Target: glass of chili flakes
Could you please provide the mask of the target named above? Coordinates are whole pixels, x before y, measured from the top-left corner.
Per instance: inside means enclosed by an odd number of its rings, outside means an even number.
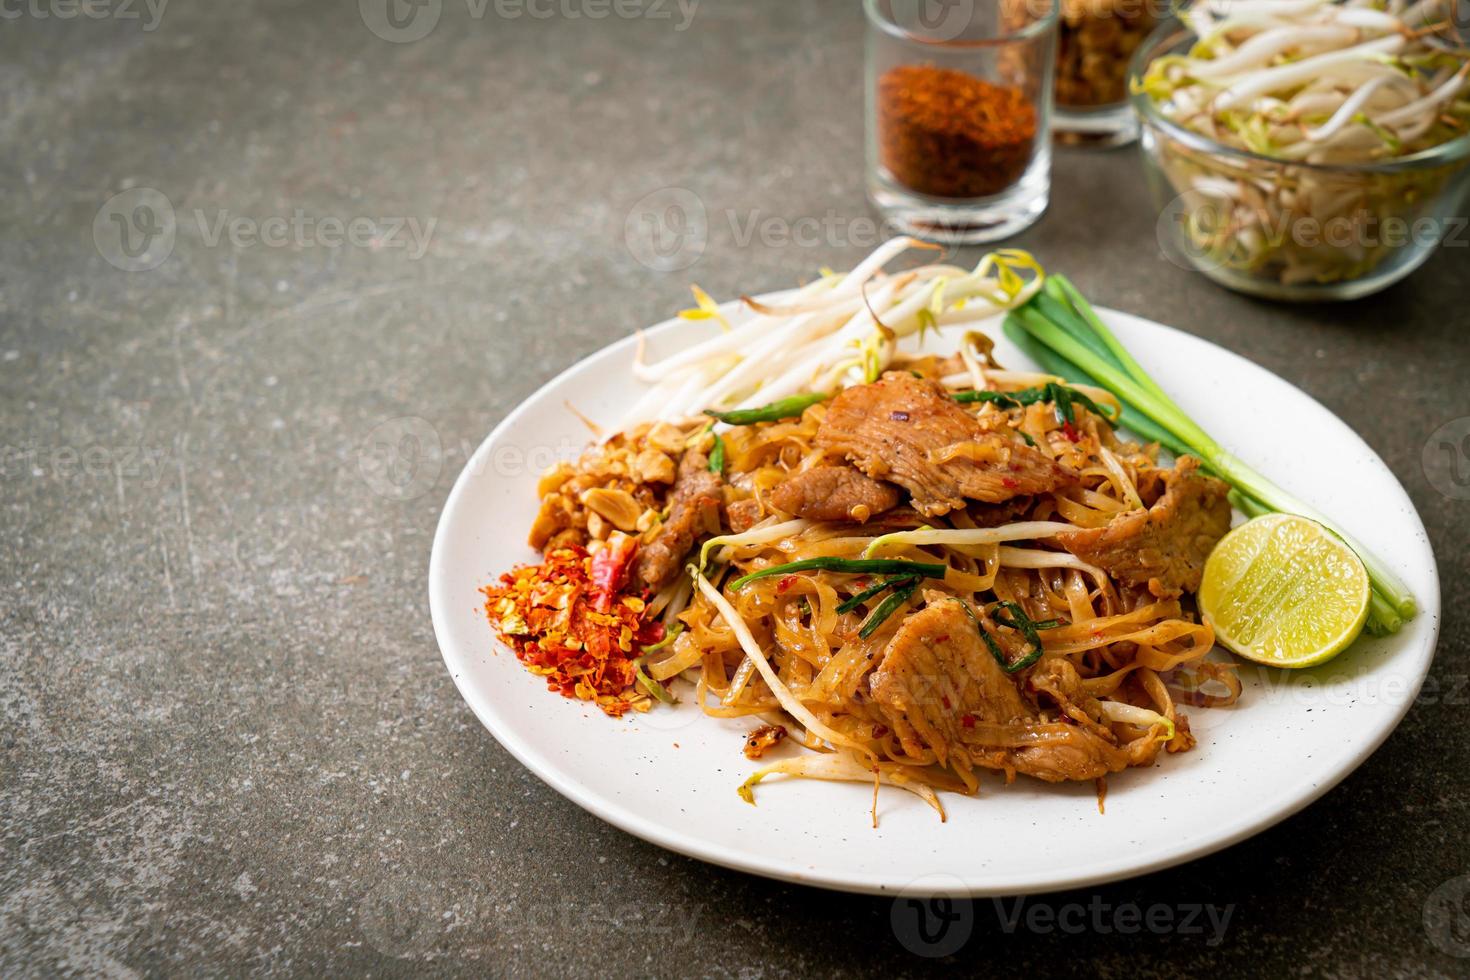
[[[994,0],[864,0],[869,24],[867,55],[868,184],[871,200],[898,230],[930,240],[966,244],[993,241],[1013,235],[1035,222],[1047,207],[1050,185],[1050,118],[1057,39],[1059,0],[1023,0],[1019,3]]]

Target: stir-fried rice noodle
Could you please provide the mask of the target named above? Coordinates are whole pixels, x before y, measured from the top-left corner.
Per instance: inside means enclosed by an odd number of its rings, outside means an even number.
[[[760,578],[734,590],[730,584],[741,575],[803,559],[874,555],[948,564],[950,572],[925,586],[978,606],[1002,602],[1018,604],[1034,622],[1056,624],[1040,632],[1046,659],[1065,658],[1076,669],[1087,695],[1129,709],[1112,715],[1111,736],[1119,744],[1168,737],[1167,749],[1181,750],[1192,744],[1166,677],[1192,667],[1191,684],[1213,681],[1223,691],[1182,695],[1186,703],[1227,704],[1240,692],[1232,674],[1202,660],[1213,644],[1213,633],[1174,598],[1158,598],[1113,580],[1104,571],[1046,543],[1060,531],[1104,527],[1112,517],[1140,506],[1140,475],[1164,466],[1152,450],[1120,441],[1098,415],[1078,410],[1079,441],[1064,436],[1052,407],[1038,404],[1013,415],[1045,454],[1071,463],[1083,477],[1079,486],[1032,500],[1029,514],[998,528],[977,528],[969,509],[929,518],[903,507],[862,524],[771,520],[748,532],[714,539],[704,550],[697,592],[679,619],[687,628],[651,666],[653,676],[662,680],[686,672],[695,683],[695,699],[707,714],[724,719],[783,711],[802,728],[804,743],[825,753],[808,759],[785,759],[762,770],[743,792],[767,775],[882,782],[900,786],[972,791],[978,786],[974,762],[942,766],[932,749],[914,753],[892,731],[885,711],[867,695],[871,676],[907,615],[925,605],[923,590],[916,592],[869,636],[858,634],[863,611],[839,612],[837,607],[870,582],[865,576],[817,570]],[[786,479],[825,460],[813,439],[826,409],[819,404],[795,420],[732,429],[724,434],[728,482],[759,497]],[[1039,718],[1007,724],[976,723],[966,729],[966,741],[990,750],[1064,743],[1077,729],[1070,720],[1043,712]],[[994,767],[1014,776],[1003,761]]]

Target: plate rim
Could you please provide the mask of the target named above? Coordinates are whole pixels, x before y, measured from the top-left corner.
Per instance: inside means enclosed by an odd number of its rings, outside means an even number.
[[[782,860],[720,849],[672,825],[647,819],[565,775],[551,758],[538,753],[508,725],[500,725],[491,708],[460,677],[471,666],[455,657],[447,630],[449,589],[443,564],[453,515],[498,438],[529,412],[541,391],[555,388],[594,359],[637,348],[639,330],[584,355],[527,396],[495,426],[466,461],[442,507],[431,546],[428,585],[432,626],[442,658],[460,695],[491,736],[537,778],[593,816],[658,847],[716,865],[790,883],[851,893],[884,896],[911,894],[912,878],[899,886],[871,872],[801,870]],[[1306,391],[1272,371],[1208,339],[1149,318],[1106,307],[1096,307],[1101,316],[1122,318],[1148,329],[1166,330],[1207,346],[1214,352],[1268,374],[1338,421],[1373,463],[1382,469],[1403,496],[1429,558],[1428,570],[1433,593],[1422,597],[1418,616],[1430,618],[1421,668],[1413,678],[1408,693],[1394,709],[1393,719],[1323,780],[1284,804],[1267,800],[1225,835],[1209,835],[1141,862],[1122,857],[1095,866],[1086,873],[1045,873],[1028,882],[973,883],[962,880],[929,882],[924,895],[970,898],[1043,894],[1124,880],[1183,864],[1228,848],[1289,818],[1314,803],[1358,769],[1396,731],[1415,702],[1434,661],[1441,627],[1441,588],[1436,557],[1423,520],[1403,484],[1373,448],[1350,425]],[[674,317],[640,331],[650,341],[684,322]],[[756,299],[772,303],[791,290],[764,293]],[[727,314],[740,308],[739,300],[720,305]]]

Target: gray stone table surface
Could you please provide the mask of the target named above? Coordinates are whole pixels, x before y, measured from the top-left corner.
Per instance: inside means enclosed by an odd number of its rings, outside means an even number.
[[[680,858],[613,829],[561,798],[499,748],[460,699],[436,651],[425,593],[431,533],[458,466],[500,418],[570,362],[684,305],[693,278],[717,296],[774,288],[853,262],[873,244],[862,174],[862,14],[854,2],[622,2],[613,17],[597,1],[403,4],[390,21],[380,0],[123,3],[29,0],[0,6],[0,704],[0,974],[698,974],[747,977],[922,974],[938,969],[1029,976],[1464,975],[1469,966],[1470,553],[1470,443],[1434,441],[1442,425],[1469,416],[1465,248],[1443,250],[1409,282],[1354,305],[1285,307],[1235,296],[1161,259],[1137,151],[1058,154],[1052,210],[1019,240],[1100,302],[1171,323],[1235,350],[1304,388],[1364,435],[1408,489],[1437,546],[1446,612],[1432,687],[1377,755],[1316,805],[1224,853],[1133,881],[1038,900],[1048,906],[1230,906],[1225,933],[1118,934],[1105,918],[1077,933],[1007,926],[1013,906],[976,902],[969,943],[937,961],[911,954],[891,925],[892,902],[779,884]],[[708,215],[708,242],[692,268],[662,274],[641,263],[644,214],[660,215],[672,187],[694,194]],[[374,468],[385,421],[422,418],[442,451],[409,473]],[[806,217],[822,229],[798,243],[768,233]]]

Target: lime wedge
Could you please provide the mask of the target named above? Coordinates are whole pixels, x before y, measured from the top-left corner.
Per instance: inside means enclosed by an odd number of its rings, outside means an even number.
[[[1350,645],[1361,632],[1368,617],[1371,592],[1370,578],[1361,560],[1343,541],[1315,521],[1292,515],[1276,514],[1258,517],[1231,531],[1219,542],[1207,560],[1198,599],[1201,612],[1223,646],[1246,659],[1271,666],[1298,668],[1325,663]]]

